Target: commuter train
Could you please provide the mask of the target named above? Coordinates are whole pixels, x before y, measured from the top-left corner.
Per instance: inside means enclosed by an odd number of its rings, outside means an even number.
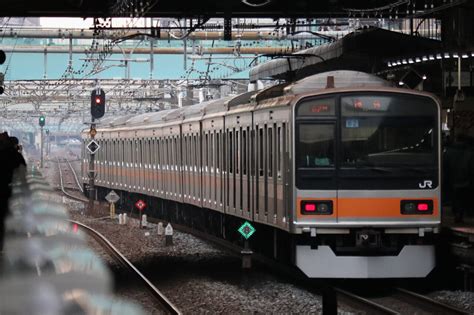
[[[145,198],[149,215],[162,216],[172,221],[185,223],[229,239],[237,238],[237,228],[245,221],[251,222],[258,230],[250,240],[251,247],[292,263],[311,278],[395,278],[426,277],[435,266],[435,243],[440,225],[440,103],[433,95],[423,92],[391,87],[388,82],[369,74],[351,71],[333,71],[305,78],[296,82],[280,84],[261,90],[181,108],[133,116],[117,117],[101,122],[95,139],[100,146],[94,162],[100,199],[112,189],[120,193],[123,202],[130,206],[139,199]],[[83,179],[85,186],[88,181],[89,156],[84,149],[90,138],[86,129],[83,133]]]

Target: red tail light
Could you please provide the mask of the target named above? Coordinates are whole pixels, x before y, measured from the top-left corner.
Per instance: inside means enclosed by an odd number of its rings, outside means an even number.
[[[302,214],[321,215],[329,215],[333,214],[333,202],[330,200],[309,200],[305,201],[301,201],[301,212]]]
[[[427,203],[419,203],[417,206],[418,211],[428,211],[429,209],[429,207]]]
[[[434,208],[433,200],[402,200],[400,205],[401,209],[401,214],[408,215],[412,215],[421,214],[425,215],[428,214],[433,214]]]

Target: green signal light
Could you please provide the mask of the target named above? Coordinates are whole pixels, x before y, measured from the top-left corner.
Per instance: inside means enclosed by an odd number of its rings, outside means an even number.
[[[39,124],[40,126],[44,126],[45,124],[45,117],[44,116],[40,116],[39,119]]]

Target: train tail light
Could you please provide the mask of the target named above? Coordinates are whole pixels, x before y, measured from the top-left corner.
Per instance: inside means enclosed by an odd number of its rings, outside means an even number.
[[[401,214],[409,215],[426,214],[433,214],[433,201],[431,200],[402,200],[401,203]]]
[[[301,213],[303,214],[324,215],[331,215],[333,212],[333,202],[330,200],[306,200],[301,202]]]
[[[429,207],[427,203],[419,203],[417,206],[417,210],[420,211],[428,211],[429,209]]]

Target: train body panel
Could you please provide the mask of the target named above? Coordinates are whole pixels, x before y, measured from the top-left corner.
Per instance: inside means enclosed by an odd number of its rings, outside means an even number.
[[[95,166],[99,169],[99,186],[147,195],[212,210],[220,214],[251,221],[288,233],[293,240],[294,263],[310,277],[424,277],[434,266],[432,235],[438,232],[441,214],[440,197],[440,106],[438,101],[427,93],[387,87],[366,74],[363,80],[350,82],[349,72],[335,73],[335,85],[339,82],[338,76],[343,76],[343,88],[321,88],[321,80],[304,79],[302,84],[281,85],[257,92],[250,92],[228,99],[215,100],[186,108],[141,115],[133,120],[100,129],[96,138],[102,147]],[[422,261],[412,271],[404,272],[400,268],[385,272],[381,266],[387,263],[398,263],[401,267],[417,260]],[[337,274],[323,271],[321,265],[324,261],[348,271]],[[83,179],[87,180],[87,159],[83,154]],[[83,133],[84,142],[89,141]]]

